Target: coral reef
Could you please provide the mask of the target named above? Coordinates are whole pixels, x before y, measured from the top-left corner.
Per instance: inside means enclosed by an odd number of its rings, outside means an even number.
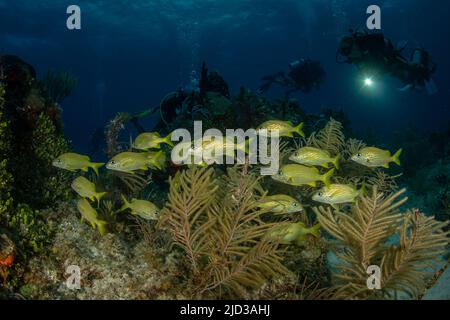
[[[0,296],[9,298],[46,299],[229,299],[237,298],[272,299],[393,299],[401,297],[420,298],[440,279],[430,277],[432,261],[446,257],[449,234],[447,221],[450,202],[447,153],[435,152],[436,160],[420,170],[411,165],[404,176],[399,169],[376,168],[351,159],[374,142],[352,138],[350,122],[343,111],[325,109],[318,115],[307,114],[296,100],[288,99],[271,101],[242,87],[236,97],[231,95],[227,84],[218,72],[209,72],[204,63],[199,87],[189,92],[181,89],[166,96],[158,106],[135,115],[120,113],[109,122],[103,133],[110,159],[105,170],[90,174],[85,166],[91,159],[71,152],[71,156],[86,163],[80,166],[52,167],[53,160],[70,151],[70,146],[62,133],[59,104],[71,91],[75,83],[73,76],[65,73],[50,73],[39,83],[32,67],[14,56],[1,56],[0,117]],[[165,136],[175,128],[193,129],[193,120],[203,120],[203,129],[254,128],[269,120],[277,120],[281,123],[303,123],[307,137],[283,137],[281,144],[280,165],[292,165],[292,155],[301,148],[314,149],[327,158],[322,165],[296,164],[303,173],[327,178],[297,186],[292,178],[282,181],[259,175],[260,165],[242,165],[180,166],[168,161],[170,148],[165,145],[145,154],[135,149],[124,133],[129,123],[139,132],[146,131],[138,120],[158,111],[162,119],[154,130]],[[352,196],[320,204],[316,195],[331,185],[339,185]],[[261,206],[268,196],[280,196],[296,206],[296,210],[273,213],[274,208]],[[80,266],[81,276],[80,290],[71,290],[66,284],[69,266]],[[367,268],[375,265],[381,268],[380,290],[369,290]],[[74,190],[83,199],[75,201],[70,185],[75,176],[73,168],[80,174],[90,194]],[[114,170],[111,161],[123,153],[124,162],[136,161],[138,165]],[[405,148],[407,164],[420,138]],[[405,181],[410,183],[409,202],[403,197]],[[124,213],[124,200],[139,204]],[[161,162],[145,163],[157,155]],[[436,219],[415,208],[436,214]],[[79,222],[80,215],[91,224]],[[391,154],[386,150],[376,149],[383,154]],[[102,226],[100,234],[93,226]],[[330,261],[333,253],[338,262]],[[395,143],[402,146],[403,137]]]
[[[20,285],[27,261],[34,254],[39,254],[45,251],[46,245],[51,242],[52,232],[39,210],[54,205],[57,201],[68,200],[69,194],[68,174],[56,171],[51,165],[52,160],[61,153],[70,148],[61,131],[60,109],[56,102],[42,92],[34,70],[30,65],[16,57],[7,55],[0,57],[0,66],[2,76],[0,88],[0,153],[1,157],[0,168],[0,234],[5,233],[13,242],[17,250],[17,257],[9,271],[9,282],[2,287],[10,290]]]

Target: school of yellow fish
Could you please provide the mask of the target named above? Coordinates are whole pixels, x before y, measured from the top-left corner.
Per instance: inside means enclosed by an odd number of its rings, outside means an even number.
[[[311,200],[337,208],[340,204],[355,203],[364,190],[357,190],[353,185],[336,184],[329,181],[335,172],[340,169],[341,154],[333,156],[327,151],[309,146],[304,146],[295,151],[288,159],[294,163],[282,165],[278,173],[272,176],[273,180],[293,186],[308,186],[314,188],[320,187],[312,196]],[[132,174],[139,170],[164,169],[167,160],[163,150],[151,151],[153,149],[160,149],[163,144],[176,148],[176,152],[184,152],[185,157],[193,157],[197,152],[214,156],[214,151],[224,155],[237,150],[246,151],[247,143],[234,144],[226,141],[205,140],[195,149],[195,143],[187,142],[180,142],[175,147],[171,139],[171,134],[163,137],[157,132],[141,133],[132,144],[132,149],[139,151],[130,151],[119,153],[107,162],[106,166],[108,170]],[[98,192],[94,183],[83,176],[79,176],[72,183],[72,188],[80,197],[77,206],[83,220],[87,221],[103,235],[106,231],[106,222],[98,218],[98,214],[91,204],[97,202],[98,206],[107,192]],[[283,244],[292,244],[303,245],[308,235],[319,237],[320,224],[308,228],[301,222],[296,223],[284,223],[268,234],[269,239],[276,239]],[[402,148],[393,155],[388,151],[373,147],[365,147],[349,158],[354,162],[370,168],[389,168],[390,163],[400,164],[399,158]],[[277,215],[297,213],[305,211],[303,205],[296,199],[290,196],[282,194],[265,196],[257,202],[257,207]],[[98,176],[98,170],[105,164],[92,162],[88,156],[81,155],[74,153],[64,153],[52,162],[55,167],[75,172],[79,170],[87,172],[91,167]],[[127,200],[122,194],[123,206],[118,212],[129,210],[132,215],[148,220],[158,220],[159,208],[150,201],[137,199]],[[277,130],[279,137],[293,138],[294,133],[304,137],[303,122],[296,126],[290,121],[271,120],[263,123],[257,129],[258,135],[267,135],[272,131]],[[197,165],[206,166],[214,162],[205,159]]]

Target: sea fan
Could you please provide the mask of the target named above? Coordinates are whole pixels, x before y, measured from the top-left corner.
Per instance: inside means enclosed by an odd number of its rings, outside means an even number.
[[[382,298],[389,297],[399,291],[405,292],[415,297],[424,289],[425,267],[431,260],[438,257],[448,243],[448,234],[441,231],[447,224],[419,215],[415,216],[410,214],[403,215],[399,212],[398,208],[407,201],[406,197],[399,199],[404,193],[404,189],[385,198],[374,186],[371,196],[363,197],[361,201],[353,206],[349,214],[323,207],[314,208],[317,218],[325,230],[338,240],[340,249],[336,254],[339,260],[338,271],[335,275],[336,285],[333,289],[333,297],[340,299],[355,299]],[[369,290],[367,286],[367,268],[372,265],[379,266],[382,271],[381,284],[381,290]],[[400,231],[400,245],[389,245],[388,239]]]
[[[316,133],[316,132],[312,133],[307,140],[307,145],[315,147],[329,152],[334,155],[340,154],[344,147],[345,143],[345,137],[342,131],[343,128],[341,123],[331,118],[330,120],[323,129]]]
[[[184,249],[192,266],[193,270],[196,275],[199,270],[198,261],[200,257],[208,252],[212,227],[216,220],[208,214],[208,210],[215,198],[215,194],[217,187],[214,182],[213,176],[214,172],[212,169],[206,170],[200,170],[193,167],[182,172],[176,180],[170,179],[171,186],[167,205],[161,212],[160,219],[158,223],[159,228],[168,230],[172,237],[175,244]]]
[[[202,294],[222,292],[232,292],[240,296],[245,296],[249,289],[257,289],[274,276],[288,272],[281,263],[281,258],[278,254],[278,243],[270,242],[265,236],[274,225],[264,222],[259,218],[267,211],[260,210],[256,207],[257,189],[259,185],[258,178],[248,173],[246,165],[241,171],[236,168],[229,169],[228,174],[219,180],[213,178],[214,170],[193,167],[183,172],[175,179],[170,180],[171,186],[168,203],[162,211],[158,227],[167,230],[172,236],[174,243],[184,250],[192,267],[191,281],[194,285],[196,292]],[[218,197],[217,193],[219,184],[222,189]]]

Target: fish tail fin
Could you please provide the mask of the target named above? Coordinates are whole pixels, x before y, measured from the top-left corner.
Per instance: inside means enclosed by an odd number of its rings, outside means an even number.
[[[399,149],[392,157],[392,161],[396,164],[400,166],[401,164],[401,163],[399,158],[402,152],[402,149]]]
[[[303,129],[304,125],[304,122],[301,122],[299,125],[294,128],[294,132],[298,133],[301,137],[305,137],[305,134],[302,129]]]
[[[318,238],[320,237],[320,230],[321,226],[320,223],[318,223],[312,227],[310,231],[310,234],[315,237]]]
[[[98,220],[96,223],[98,230],[99,231],[101,236],[104,236],[107,232],[107,227],[106,229],[107,223],[107,222],[102,220]]]
[[[169,133],[163,140],[163,142],[170,146],[170,147],[174,147],[174,144],[171,139],[172,138],[172,134],[174,133]]]
[[[340,164],[341,156],[339,153],[333,160],[333,162],[332,162],[336,169],[337,170],[341,169],[340,168]]]
[[[322,176],[322,182],[328,187],[329,187],[331,183],[330,182],[330,178],[334,173],[336,169],[334,168],[333,168],[327,172],[323,175]]]
[[[127,209],[127,207],[128,209],[130,204],[124,195],[122,194],[121,193],[121,197],[124,203],[120,210],[118,211],[123,211]]]
[[[166,157],[165,159],[165,154],[163,150],[161,150],[154,154],[149,153],[148,158],[151,164],[158,169],[161,170],[163,169],[164,164]]]
[[[97,176],[99,176],[99,168],[100,168],[106,163],[91,163],[91,168],[93,169]]]
[[[108,193],[106,192],[99,192],[101,193],[97,193],[96,196],[97,199],[100,203],[100,200]]]

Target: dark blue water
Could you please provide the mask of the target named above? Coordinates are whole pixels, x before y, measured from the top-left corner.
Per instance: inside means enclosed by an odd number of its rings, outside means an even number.
[[[145,0],[125,1],[0,0],[0,53],[17,55],[33,65],[41,78],[50,69],[71,71],[79,78],[78,86],[72,96],[63,101],[65,132],[79,151],[87,149],[90,135],[119,111],[136,112],[157,105],[163,96],[181,86],[188,86],[197,78],[202,60],[207,62],[210,69],[218,70],[228,82],[235,95],[242,84],[256,90],[263,75],[286,69],[291,61],[304,57],[321,61],[327,73],[326,81],[320,90],[309,95],[299,93],[294,95],[308,111],[319,113],[322,107],[342,108],[350,118],[357,133],[362,134],[370,128],[387,139],[396,131],[413,124],[420,131],[429,132],[446,126],[450,118],[450,81],[449,76],[450,2],[445,0],[393,0],[387,1],[335,0],[296,1],[292,0]],[[387,77],[370,90],[363,89],[353,66],[336,64],[335,55],[340,37],[346,35],[349,28],[365,27],[366,9],[369,4],[378,4],[382,9],[382,31],[395,43],[408,40],[411,47],[421,45],[428,49],[438,64],[438,71],[435,78],[440,90],[434,97],[420,91],[404,93],[397,90],[402,84]],[[66,27],[66,8],[72,4],[80,5],[82,12],[82,31],[69,31]],[[283,97],[283,90],[272,90],[270,98]],[[151,130],[151,119],[142,124]]]

